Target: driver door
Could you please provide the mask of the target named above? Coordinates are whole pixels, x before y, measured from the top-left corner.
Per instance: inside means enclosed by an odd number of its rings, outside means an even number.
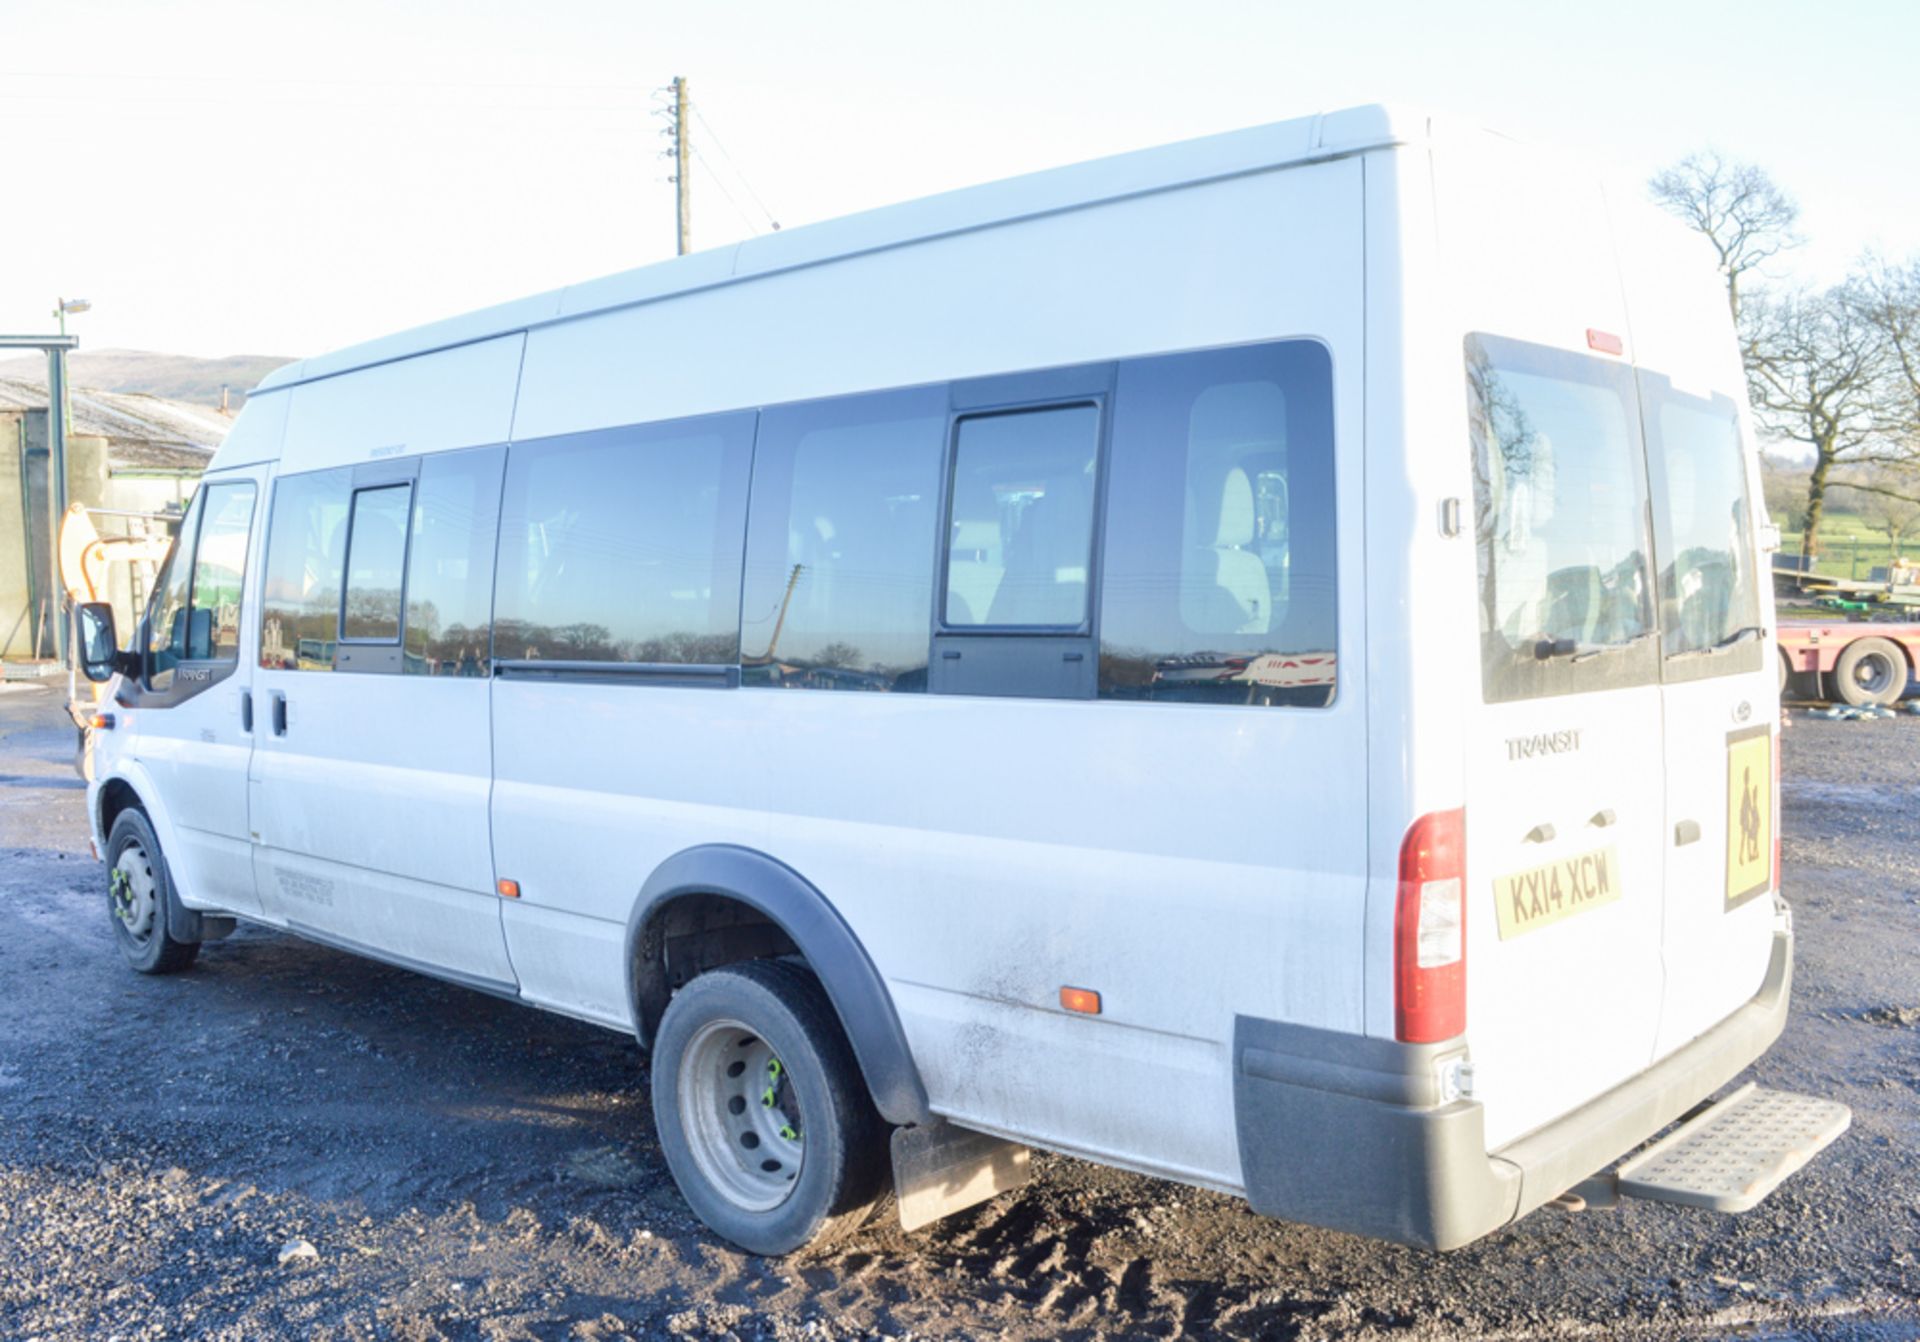
[[[258,605],[243,599],[256,564],[270,466],[262,465],[205,476],[183,521],[175,546],[156,582],[155,598],[137,637],[144,664],[138,685],[122,697],[133,711],[125,715],[135,735],[132,751],[147,773],[174,832],[169,857],[178,886],[189,901],[244,913],[260,912],[251,871],[247,778],[253,744],[252,659],[239,656],[242,646],[251,646]]]

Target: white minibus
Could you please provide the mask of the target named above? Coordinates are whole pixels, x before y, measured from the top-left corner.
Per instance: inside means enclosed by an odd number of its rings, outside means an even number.
[[[526,299],[286,366],[255,390],[197,491],[148,613],[124,650],[99,607],[79,612],[88,675],[113,682],[89,737],[89,807],[118,943],[141,972],[180,970],[240,918],[634,1035],[648,1054],[658,1140],[686,1200],[719,1236],[780,1254],[894,1214],[909,1228],[1020,1184],[1034,1147],[1239,1195],[1269,1215],[1443,1249],[1467,1243],[1574,1189],[1743,1209],[1846,1126],[1839,1104],[1749,1087],[1705,1104],[1776,1039],[1787,1014],[1793,932],[1778,891],[1778,709],[1756,459],[1726,298],[1697,239],[1553,157],[1404,111],[1371,106],[1148,150],[795,229]]]

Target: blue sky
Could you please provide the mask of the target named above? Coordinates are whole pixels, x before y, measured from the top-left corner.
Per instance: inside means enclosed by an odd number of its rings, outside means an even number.
[[[985,180],[1162,142],[1368,101],[1406,102],[1573,150],[1630,179],[1707,144],[1760,162],[1802,202],[1810,246],[1775,268],[1780,279],[1832,280],[1868,245],[1901,257],[1920,251],[1919,4],[1910,0],[1404,3],[970,1],[966,3],[548,0],[0,0],[0,112],[9,171],[0,275],[0,330],[46,329],[55,296],[84,294],[96,307],[75,323],[86,344],[202,354],[306,354],[522,294],[671,256],[674,208],[652,92],[676,74],[689,78],[698,107],[695,246],[730,242],[768,224],[744,183],[788,226]]]

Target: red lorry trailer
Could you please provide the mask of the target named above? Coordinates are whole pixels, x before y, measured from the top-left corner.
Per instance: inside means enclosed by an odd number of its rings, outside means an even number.
[[[1782,697],[1828,699],[1854,706],[1892,704],[1905,697],[1920,665],[1920,622],[1871,619],[1850,620],[1783,617],[1778,621],[1779,675]]]

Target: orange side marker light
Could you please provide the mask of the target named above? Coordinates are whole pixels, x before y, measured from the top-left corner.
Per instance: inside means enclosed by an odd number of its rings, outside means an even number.
[[[1612,355],[1622,355],[1624,346],[1622,339],[1619,335],[1589,327],[1586,332],[1587,342],[1590,348],[1596,351]]]
[[[110,713],[93,713],[87,719],[88,727],[99,730],[112,730],[115,726],[115,717]]]
[[[1063,986],[1059,992],[1060,1005],[1067,1011],[1091,1015],[1101,1014],[1102,1006],[1100,993],[1092,990]]]
[[[496,887],[498,894],[505,898],[518,899],[521,893],[519,882],[510,879],[502,878],[497,881]]]

